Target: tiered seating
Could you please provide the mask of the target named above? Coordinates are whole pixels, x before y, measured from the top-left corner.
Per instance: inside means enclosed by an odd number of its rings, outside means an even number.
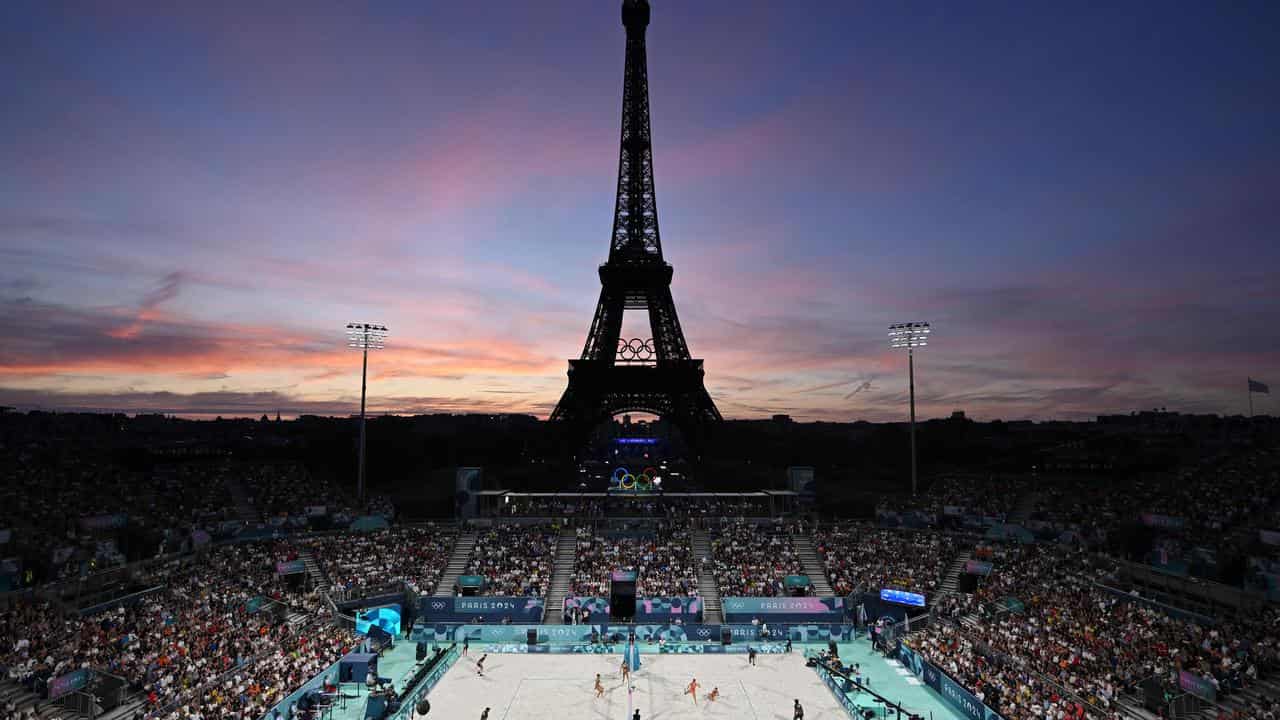
[[[38,691],[51,678],[85,665],[119,675],[146,694],[148,715],[154,717],[180,703],[207,714],[254,717],[355,645],[355,635],[331,625],[313,625],[297,631],[268,613],[248,613],[245,603],[261,589],[244,586],[261,577],[259,562],[272,556],[269,547],[256,552],[220,551],[184,565],[172,564],[156,571],[167,584],[166,589],[130,606],[113,609],[92,617],[64,618],[48,604],[20,604],[0,614],[0,664],[9,669],[10,678]],[[201,685],[251,659],[256,663],[216,688],[201,690]]]
[[[803,574],[803,565],[796,554],[789,537],[781,527],[765,526],[743,523],[730,523],[721,528],[712,541],[712,555],[720,597],[776,596],[785,594],[785,576]]]
[[[578,530],[577,551],[571,594],[582,596],[608,596],[610,573],[615,570],[629,570],[638,572],[637,596],[697,596],[697,569],[692,554],[689,531],[682,529],[665,528],[646,536],[613,538],[584,529]]]
[[[995,560],[995,572],[973,600],[980,613],[963,625],[935,624],[910,639],[908,643],[971,687],[997,693],[998,709],[1012,717],[1034,717],[1034,707],[1069,707],[1070,701],[1046,697],[1053,687],[1045,683],[1040,692],[1019,690],[1015,668],[1031,670],[1078,695],[1090,705],[1086,714],[1097,715],[1096,707],[1110,713],[1118,692],[1152,676],[1176,681],[1176,670],[1185,669],[1208,677],[1224,696],[1242,688],[1250,676],[1280,668],[1280,634],[1276,626],[1277,613],[1250,621],[1224,622],[1208,627],[1172,617],[1152,607],[1113,595],[1093,585],[1109,569],[1086,554],[1043,545],[1014,550]],[[1026,605],[1021,612],[1001,609],[998,600],[1013,596]]]
[[[511,596],[545,596],[554,561],[558,535],[553,529],[543,526],[499,526],[481,533],[465,573],[484,576],[486,580],[484,593],[488,595]]]
[[[953,556],[954,545],[943,536],[936,533],[886,530],[864,525],[848,524],[821,529],[814,534],[814,544],[824,563],[829,583],[836,594],[842,596],[855,592],[877,592],[882,588],[894,588],[934,596]]]
[[[297,546],[311,552],[319,561],[333,586],[335,597],[357,597],[371,594],[379,590],[398,588],[404,582],[418,594],[431,594],[448,562],[457,533],[430,526],[398,527],[370,533],[337,535],[303,541]]]

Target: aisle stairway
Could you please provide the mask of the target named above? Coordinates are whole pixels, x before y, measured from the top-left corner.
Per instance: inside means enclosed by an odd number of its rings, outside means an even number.
[[[307,573],[313,587],[317,589],[322,593],[327,593],[331,587],[331,583],[320,564],[309,550],[305,549],[298,553],[298,559],[303,562]]]
[[[1128,695],[1121,693],[1116,696],[1115,701],[1117,708],[1127,716],[1139,720],[1158,720],[1158,716],[1146,710],[1142,705],[1140,698],[1136,695]]]
[[[692,540],[692,548],[698,569],[698,591],[703,603],[703,624],[719,624],[723,622],[718,585],[715,578],[710,537],[708,532],[701,530],[694,530]]]
[[[1269,678],[1261,678],[1247,688],[1233,692],[1226,696],[1218,698],[1217,705],[1221,706],[1232,712],[1239,712],[1244,717],[1251,717],[1248,710],[1250,703],[1264,704],[1264,700],[1280,698],[1280,679],[1273,677]],[[1218,707],[1209,706],[1202,709],[1197,717],[1203,720],[1212,720],[1218,716]]]
[[[797,555],[801,561],[805,572],[809,578],[816,596],[824,597],[835,595],[830,585],[825,572],[825,566],[814,547],[812,537],[808,535],[797,535],[792,538],[792,543]]]
[[[12,680],[5,678],[0,681],[0,707],[11,701],[15,704],[15,713],[20,714],[39,704],[40,708],[36,712],[36,717],[42,720],[70,720],[81,716],[55,702],[42,701],[35,695],[22,686]]]
[[[952,563],[943,578],[941,584],[941,594],[944,595],[955,593],[959,591],[959,577],[964,571],[967,561],[971,559],[971,551],[965,550],[960,553]]]
[[[453,588],[459,578],[465,571],[468,563],[477,543],[478,533],[474,531],[460,533],[455,545],[449,562],[435,589],[433,595],[439,597],[448,597],[453,595]]]
[[[568,596],[574,571],[577,549],[576,533],[573,528],[565,527],[561,531],[557,546],[557,552],[547,595],[543,621],[547,624],[563,624],[564,599]]]

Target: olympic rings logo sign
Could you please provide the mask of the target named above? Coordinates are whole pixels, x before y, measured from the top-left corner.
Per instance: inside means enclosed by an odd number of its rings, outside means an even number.
[[[638,474],[633,474],[625,467],[617,467],[611,477],[610,490],[619,490],[631,492],[645,492],[652,491],[656,481],[659,477],[656,468],[648,467]]]

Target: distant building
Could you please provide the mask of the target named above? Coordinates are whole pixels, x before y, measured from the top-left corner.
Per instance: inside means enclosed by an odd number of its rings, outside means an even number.
[[[772,416],[772,422],[779,424],[787,424],[792,422],[792,418],[787,414],[776,414]]]

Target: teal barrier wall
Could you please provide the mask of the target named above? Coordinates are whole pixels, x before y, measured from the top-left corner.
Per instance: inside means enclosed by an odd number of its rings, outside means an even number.
[[[431,691],[459,658],[460,651],[457,645],[452,645],[441,660],[413,689],[406,697],[398,711],[392,716],[390,720],[409,720],[413,717],[414,709],[419,700]]]

